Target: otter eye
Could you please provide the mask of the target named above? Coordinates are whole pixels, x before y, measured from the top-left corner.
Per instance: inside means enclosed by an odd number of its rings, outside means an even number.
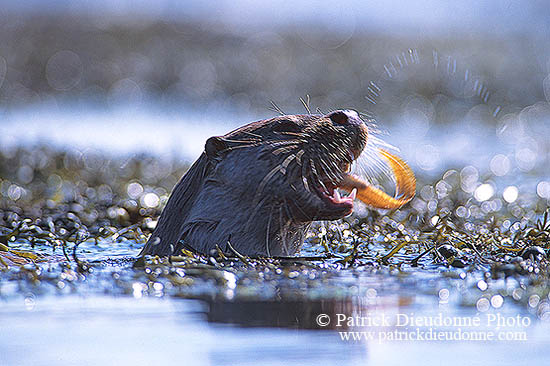
[[[288,132],[297,133],[301,132],[301,128],[295,123],[289,120],[281,120],[274,126],[273,127],[273,131],[276,133],[281,133]]]

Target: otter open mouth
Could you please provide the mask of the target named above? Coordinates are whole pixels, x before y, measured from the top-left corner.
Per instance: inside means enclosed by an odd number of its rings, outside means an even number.
[[[341,196],[337,188],[336,187],[324,188],[318,187],[316,190],[320,198],[332,209],[336,211],[343,211],[344,216],[351,214],[353,210],[354,201],[356,197],[357,189],[353,188],[348,196]]]
[[[341,182],[337,185],[323,183],[321,188],[317,188],[317,191],[322,200],[335,210],[349,211],[347,214],[351,213],[353,209],[353,202],[357,197],[364,203],[373,208],[384,209],[396,209],[401,207],[410,201],[415,196],[416,184],[416,180],[414,174],[410,168],[403,160],[387,151],[379,149],[379,152],[387,161],[392,171],[396,181],[396,193],[394,198],[381,190],[373,186],[359,177],[349,173],[349,167],[344,168],[345,173]],[[346,197],[342,197],[338,191],[338,187],[351,193]]]

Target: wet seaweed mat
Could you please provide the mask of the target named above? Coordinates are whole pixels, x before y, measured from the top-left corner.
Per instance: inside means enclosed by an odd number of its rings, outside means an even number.
[[[387,213],[372,211],[365,217],[353,216],[337,222],[320,223],[312,228],[300,256],[283,258],[248,258],[235,251],[230,253],[214,252],[208,257],[184,251],[180,255],[167,258],[149,257],[136,261],[135,257],[151,232],[170,189],[186,169],[184,165],[143,155],[114,158],[95,152],[58,151],[43,147],[29,151],[22,149],[4,151],[0,156],[0,298],[23,297],[30,305],[38,295],[105,294],[139,297],[148,296],[203,299],[214,304],[248,304],[250,308],[260,308],[257,304],[265,304],[270,310],[259,314],[273,313],[279,304],[306,304],[314,309],[321,309],[314,304],[331,304],[334,309],[348,306],[346,301],[355,296],[382,302],[397,296],[394,302],[400,306],[417,306],[426,299],[438,302],[443,300],[482,311],[516,303],[524,311],[544,320],[550,319],[549,278],[550,222],[547,197],[527,192],[511,202],[495,194],[491,199],[479,199],[480,190],[489,181],[496,192],[505,184],[488,173],[473,171],[473,167],[446,170],[438,178],[418,177],[419,194],[410,204],[399,210]],[[278,318],[279,326],[293,326],[291,318]],[[317,327],[312,319],[302,320],[301,327]],[[278,313],[284,314],[289,307],[282,307]],[[251,325],[261,323],[262,314]],[[524,179],[532,184],[535,175]]]

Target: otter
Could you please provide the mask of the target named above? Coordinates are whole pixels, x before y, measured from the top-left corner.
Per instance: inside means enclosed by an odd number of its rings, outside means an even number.
[[[312,221],[340,219],[352,213],[356,191],[353,187],[365,183],[349,176],[351,163],[357,159],[366,145],[369,132],[366,124],[354,110],[337,110],[327,114],[286,115],[250,123],[223,136],[210,137],[206,142],[204,151],[174,188],[153,232],[140,254],[165,256],[181,254],[182,248],[205,254],[217,248],[228,254],[232,249],[241,254],[253,257],[295,255],[300,249]],[[351,192],[348,197],[342,197],[338,191],[339,186]]]

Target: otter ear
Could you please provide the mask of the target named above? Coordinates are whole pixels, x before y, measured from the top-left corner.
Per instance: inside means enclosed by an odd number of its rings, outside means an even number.
[[[337,111],[332,112],[325,117],[328,117],[329,118],[335,123],[343,125],[348,123],[348,116],[345,112],[341,110],[337,110]]]
[[[223,138],[218,136],[213,136],[215,137],[211,137],[206,141],[205,148],[206,155],[210,158],[215,158],[219,157],[221,152],[226,149],[228,148],[228,146],[226,142]]]

